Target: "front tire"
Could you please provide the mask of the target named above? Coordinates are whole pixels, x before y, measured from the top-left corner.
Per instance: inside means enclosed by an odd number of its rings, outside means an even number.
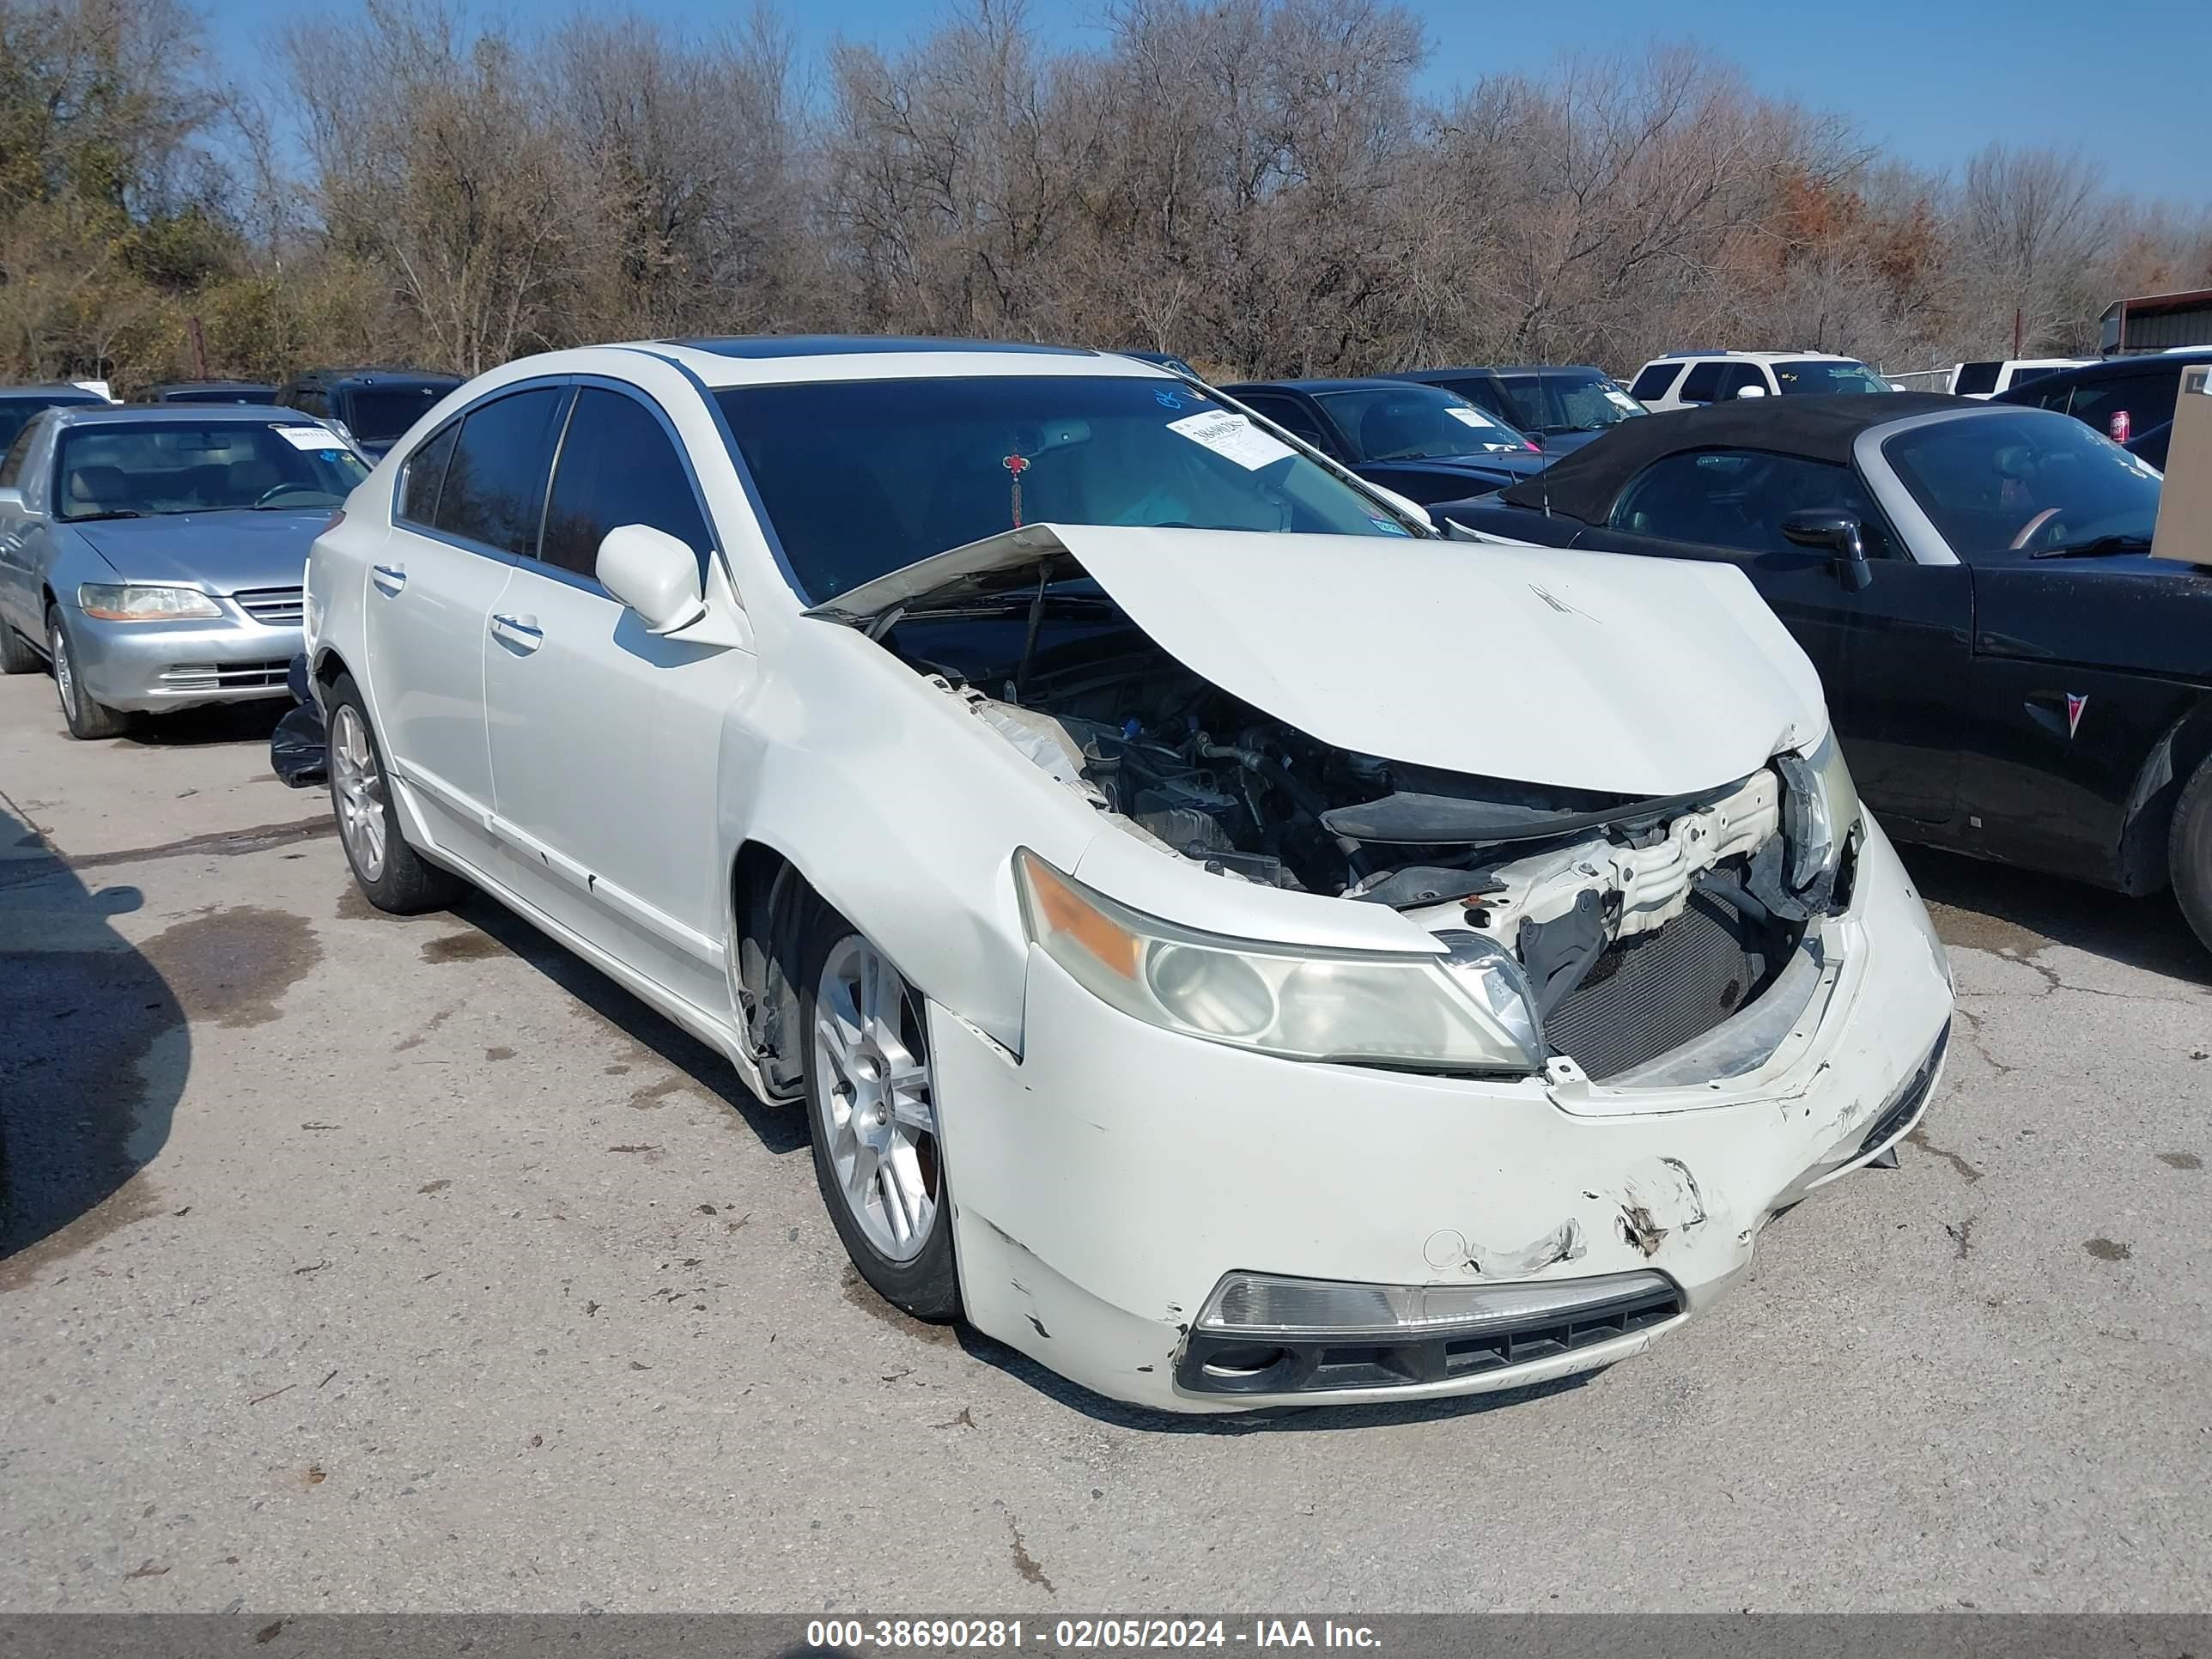
[[[838,1233],[860,1276],[886,1301],[917,1319],[945,1322],[957,1316],[959,1299],[951,1225],[951,1208],[939,1146],[924,1004],[878,950],[848,922],[823,906],[805,931],[799,976],[805,1091],[817,1183]]]
[[[2212,950],[2212,758],[2208,758],[2194,774],[2178,800],[2170,836],[2169,852],[2172,884],[2185,919],[2208,950]]]
[[[465,884],[452,873],[428,862],[405,841],[384,761],[362,696],[349,676],[341,674],[329,690],[328,779],[341,843],[357,884],[372,905],[391,914],[409,915],[448,908],[465,892]]]
[[[75,655],[68,637],[60,605],[50,606],[46,617],[49,653],[53,669],[58,696],[69,732],[75,739],[88,740],[116,737],[125,732],[129,723],[126,714],[99,703],[87,692],[77,672]]]

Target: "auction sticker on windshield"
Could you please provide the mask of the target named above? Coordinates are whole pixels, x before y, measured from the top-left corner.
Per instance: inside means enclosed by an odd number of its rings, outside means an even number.
[[[289,425],[275,428],[284,439],[301,450],[309,452],[326,452],[342,449],[344,444],[334,433],[319,427]]]
[[[1222,411],[1208,411],[1168,422],[1168,428],[1218,453],[1247,470],[1256,470],[1294,455],[1293,449],[1252,425],[1243,415]]]
[[[1498,423],[1471,407],[1455,406],[1447,407],[1444,413],[1469,427],[1495,428]]]

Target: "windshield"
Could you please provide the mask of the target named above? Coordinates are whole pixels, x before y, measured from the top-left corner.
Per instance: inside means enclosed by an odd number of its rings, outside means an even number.
[[[2096,545],[2114,551],[2129,550],[2124,544],[2148,545],[2158,514],[2160,473],[2078,421],[2039,410],[1941,421],[1899,432],[1882,445],[1885,456],[1957,556],[1968,562],[1997,562]]]
[[[367,475],[367,468],[328,428],[301,422],[178,422],[78,426],[64,432],[56,470],[56,514],[65,520],[157,515],[259,507],[303,510],[336,507]]]
[[[453,388],[445,383],[392,383],[349,388],[344,395],[342,418],[356,438],[365,444],[392,443]]]
[[[1034,522],[1377,536],[1413,533],[1381,502],[1189,386],[1149,377],[996,376],[901,380],[861,380],[734,388],[714,395],[804,596],[815,604],[937,553]]]
[[[11,445],[31,418],[45,409],[58,405],[100,404],[105,401],[91,395],[40,395],[0,398],[0,452]]]
[[[1549,371],[1540,375],[1507,375],[1504,381],[1522,428],[1548,435],[1600,429],[1647,412],[1618,382],[1595,370]]]
[[[1532,447],[1522,432],[1442,387],[1411,383],[1316,394],[1340,430],[1355,445],[1359,459],[1365,462],[1426,459],[1529,451]]]
[[[1802,361],[1777,362],[1771,366],[1783,394],[1856,394],[1892,392],[1894,388],[1861,363],[1847,361]]]

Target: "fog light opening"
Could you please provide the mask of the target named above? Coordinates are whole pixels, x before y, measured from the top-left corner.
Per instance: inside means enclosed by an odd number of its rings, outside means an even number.
[[[1248,1381],[1262,1376],[1288,1358],[1287,1351],[1280,1347],[1253,1345],[1215,1349],[1206,1356],[1202,1369],[1207,1375],[1228,1382]]]

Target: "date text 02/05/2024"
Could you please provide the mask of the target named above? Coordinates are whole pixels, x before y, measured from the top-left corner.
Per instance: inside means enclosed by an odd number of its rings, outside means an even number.
[[[1243,1626],[1221,1619],[1063,1618],[1047,1625],[1015,1618],[847,1619],[809,1621],[805,1645],[815,1650],[976,1651],[1032,1650],[1042,1652],[1171,1650],[1226,1648],[1376,1650],[1382,1646],[1378,1634],[1369,1626],[1329,1620],[1255,1619]]]

